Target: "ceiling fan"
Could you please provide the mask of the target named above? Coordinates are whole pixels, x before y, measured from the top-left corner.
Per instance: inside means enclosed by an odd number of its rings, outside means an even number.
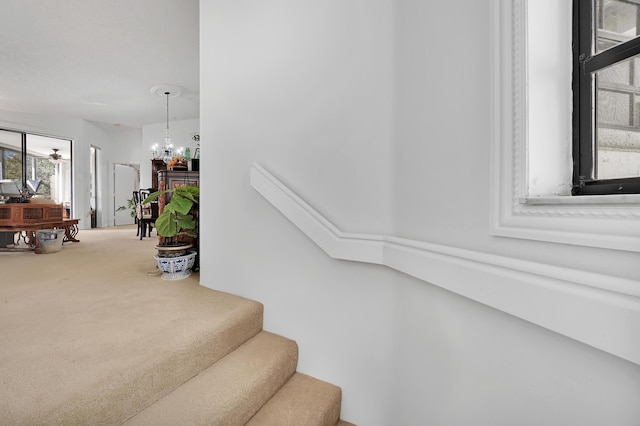
[[[62,159],[62,155],[60,154],[58,154],[59,149],[53,148],[53,153],[48,155],[50,156],[53,161],[58,161]]]

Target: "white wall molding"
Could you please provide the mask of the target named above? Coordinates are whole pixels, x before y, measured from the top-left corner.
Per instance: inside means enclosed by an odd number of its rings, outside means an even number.
[[[640,282],[479,252],[390,236],[359,234],[343,232],[261,166],[253,163],[250,172],[251,185],[332,258],[384,265],[587,344],[640,365],[640,342],[636,339],[640,332]]]

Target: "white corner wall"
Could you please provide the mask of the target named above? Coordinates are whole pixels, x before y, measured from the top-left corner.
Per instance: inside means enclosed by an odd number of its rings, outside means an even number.
[[[265,329],[296,339],[300,348],[300,371],[340,385],[345,393],[342,417],[364,424],[391,424],[389,400],[393,376],[392,362],[393,300],[392,272],[376,266],[350,264],[328,258],[249,186],[249,169],[254,160],[263,163],[288,185],[299,190],[338,224],[354,231],[391,230],[390,172],[391,163],[392,29],[392,9],[389,1],[278,1],[242,0],[232,2],[202,1],[200,5],[202,168],[201,228],[201,285],[250,297],[265,304]]]
[[[383,267],[330,259],[249,186],[249,168],[257,161],[339,227],[348,231],[398,236],[453,247],[638,280],[633,257],[628,253],[491,237],[489,86],[489,1],[417,2],[408,0],[304,1],[201,0],[201,79],[202,169],[201,284],[255,299],[265,304],[265,328],[296,340],[300,348],[299,371],[339,385],[343,390],[342,418],[362,425],[422,424],[472,425],[635,425],[640,417],[640,366],[633,364],[437,287]],[[476,286],[472,279],[459,285]]]

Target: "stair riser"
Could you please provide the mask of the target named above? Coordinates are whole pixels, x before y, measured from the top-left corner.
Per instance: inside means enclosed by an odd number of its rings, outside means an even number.
[[[188,425],[222,425],[226,426],[243,425],[281,388],[294,373],[297,365],[298,356],[297,345],[291,340],[266,332],[262,332],[167,396],[149,407],[125,424],[129,426],[190,424]]]

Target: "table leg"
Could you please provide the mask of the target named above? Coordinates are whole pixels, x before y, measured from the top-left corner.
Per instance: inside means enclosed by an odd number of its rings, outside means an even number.
[[[75,238],[78,233],[79,232],[78,227],[75,223],[71,225],[65,225],[65,234],[63,239],[63,243],[66,242],[79,242],[79,240]]]

